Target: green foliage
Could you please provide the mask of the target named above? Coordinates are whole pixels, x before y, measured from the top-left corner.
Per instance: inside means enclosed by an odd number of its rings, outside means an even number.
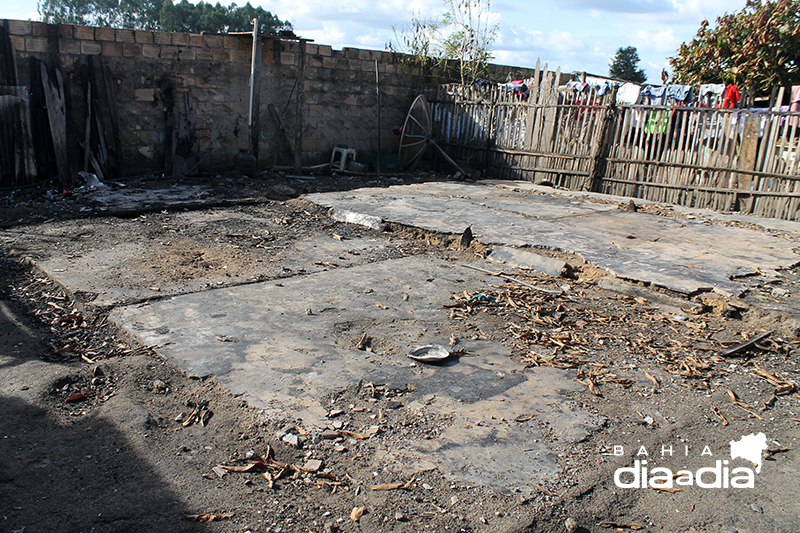
[[[395,37],[386,46],[387,50],[407,56],[408,60],[404,61],[407,65],[417,69],[419,74],[423,74],[439,63],[439,58],[434,49],[434,43],[438,37],[440,29],[439,20],[423,18],[420,13],[414,13],[411,24],[399,30],[396,26],[391,26]]]
[[[788,86],[800,83],[800,0],[780,0],[774,1],[748,0],[744,10],[717,18],[715,27],[710,28],[707,20],[703,21],[694,39],[688,44],[682,42],[675,57],[669,58],[676,81],[685,84],[728,83],[751,87],[765,91],[776,85]]]
[[[39,12],[45,22],[52,23],[66,23],[132,29],[198,33],[202,32],[221,33],[252,30],[252,19],[257,17],[262,32],[270,33],[292,28],[288,22],[279,20],[276,16],[260,7],[253,7],[249,2],[240,8],[235,3],[227,6],[202,2],[194,4],[186,0],[174,5],[172,0],[41,0],[38,6]]]
[[[224,33],[234,31],[248,31],[253,29],[252,18],[258,18],[261,32],[274,33],[280,30],[291,28],[290,23],[280,20],[274,15],[260,7],[253,7],[249,2],[242,7],[237,7],[235,3],[225,7],[218,3],[213,6],[209,3],[200,2],[192,5],[188,0],[183,0],[177,4],[173,4],[171,0],[164,0],[160,13],[161,26],[164,31],[185,32],[197,32]]]
[[[452,62],[457,66],[458,76],[462,84],[470,83],[478,78],[488,76],[488,63],[492,58],[492,45],[496,38],[498,26],[490,24],[490,0],[443,0],[447,11],[440,17],[424,18],[418,14],[413,17],[411,26],[403,28],[398,32],[394,26],[395,39],[386,45],[388,50],[408,54],[421,70],[435,66],[447,66]]]
[[[37,4],[38,11],[44,21],[48,23],[78,24],[80,25],[85,24],[95,9],[95,3],[85,0],[42,0]]]
[[[613,78],[635,83],[644,83],[647,79],[646,75],[643,69],[637,68],[640,59],[636,47],[630,46],[618,49],[613,61],[609,66],[609,76]]]
[[[446,0],[445,5],[449,8],[443,18],[444,24],[455,30],[443,41],[443,56],[448,59],[454,59],[458,63],[461,83],[471,82],[485,74],[487,69],[488,63],[492,58],[491,44],[495,41],[498,27],[489,23],[490,4],[488,0]]]

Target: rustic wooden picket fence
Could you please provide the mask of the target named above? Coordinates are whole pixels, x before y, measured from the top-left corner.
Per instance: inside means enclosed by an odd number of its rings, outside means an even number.
[[[800,220],[800,159],[797,155],[800,113],[779,111],[784,88],[774,95],[770,107],[757,109],[720,109],[715,106],[669,106],[615,105],[613,93],[598,95],[596,89],[581,94],[558,86],[560,71],[553,73],[537,64],[536,75],[527,83],[530,93],[525,99],[510,85],[492,85],[481,87],[450,85],[432,87],[426,91],[434,122],[433,138],[456,160],[482,170],[485,176],[500,179],[545,180],[562,187],[725,211],[739,211],[765,217]]]

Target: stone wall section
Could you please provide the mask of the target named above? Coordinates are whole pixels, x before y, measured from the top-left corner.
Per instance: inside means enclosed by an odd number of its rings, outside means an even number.
[[[95,56],[109,67],[114,81],[123,155],[123,176],[164,169],[168,133],[167,111],[182,93],[189,93],[193,102],[198,152],[208,152],[200,167],[202,171],[225,172],[236,152],[249,146],[248,115],[252,41],[250,34],[232,35],[170,33],[67,25],[49,25],[42,22],[3,20],[17,52],[18,69],[23,83],[28,84],[27,58],[34,57],[60,67],[65,78],[70,78],[74,125],[81,131],[85,107],[80,74],[88,56]],[[350,48],[337,51],[330,46],[301,41],[276,38],[262,39],[259,167],[292,165],[278,138],[276,126],[266,106],[273,104],[278,111],[293,147],[297,128],[302,132],[302,161],[304,166],[328,162],[333,146],[345,145],[358,151],[358,161],[365,162],[378,151],[378,100],[376,88],[376,64],[381,97],[381,154],[397,153],[398,139],[391,134],[392,125],[401,125],[412,101],[424,81],[408,72],[397,53]],[[498,72],[513,72],[516,77],[530,76],[531,70],[495,66]]]

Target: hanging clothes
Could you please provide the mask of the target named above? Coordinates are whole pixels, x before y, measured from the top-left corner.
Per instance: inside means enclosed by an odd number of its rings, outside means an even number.
[[[611,89],[611,87],[608,83],[605,83],[601,84],[595,84],[590,86],[590,89],[594,89],[596,91],[596,95],[598,96],[602,96]]]
[[[700,103],[705,106],[712,107],[717,105],[717,101],[721,99],[725,92],[725,84],[704,84],[700,85],[699,92]]]
[[[666,134],[669,116],[669,112],[664,110],[657,110],[655,111],[651,111],[646,121],[644,131],[648,134]]]
[[[617,93],[616,100],[616,104],[629,105],[637,104],[640,100],[641,86],[631,83],[626,83],[621,86]]]
[[[498,87],[504,88],[515,96],[519,96],[522,101],[526,100],[529,96],[530,92],[526,80],[516,80],[511,82],[502,84],[498,84]]]
[[[726,88],[722,105],[722,109],[732,109],[736,108],[738,103],[741,99],[741,95],[738,88],[738,85],[730,85]]]
[[[662,134],[666,132],[668,120],[668,112],[664,110],[646,110],[646,119],[644,125],[644,132],[648,134]],[[656,87],[647,85],[642,91],[645,103],[651,106],[664,106],[667,93],[666,87],[662,86]]]
[[[567,86],[571,89],[578,92],[583,92],[588,86],[588,84],[584,82],[576,81],[571,81],[567,83]]]
[[[667,104],[671,105],[677,102],[686,103],[691,103],[693,100],[693,88],[688,85],[674,85],[668,85],[666,89],[667,97]]]
[[[644,99],[644,103],[648,105],[655,106],[660,106],[664,105],[664,101],[666,93],[666,88],[662,86],[660,87],[655,87],[648,85],[643,89],[641,93]]]

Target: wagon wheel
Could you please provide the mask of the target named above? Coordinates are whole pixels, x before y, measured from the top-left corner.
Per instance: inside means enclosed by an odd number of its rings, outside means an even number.
[[[419,95],[413,102],[406,117],[402,131],[398,156],[398,168],[402,170],[411,167],[420,159],[431,142],[432,122],[429,103],[424,95]]]

